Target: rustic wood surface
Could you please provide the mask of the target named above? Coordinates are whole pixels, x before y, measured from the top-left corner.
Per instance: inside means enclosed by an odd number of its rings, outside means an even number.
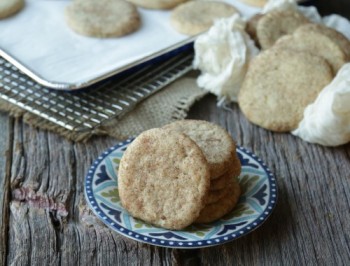
[[[262,158],[275,174],[278,182],[279,198],[277,206],[270,218],[258,229],[244,237],[224,245],[203,249],[185,250],[161,248],[139,243],[125,238],[107,228],[90,212],[85,203],[83,189],[84,177],[90,165],[101,152],[116,143],[115,138],[95,138],[87,143],[72,143],[55,134],[31,128],[18,119],[10,118],[5,114],[0,114],[0,145],[1,149],[0,166],[0,265],[201,265],[350,265],[350,145],[334,148],[329,148],[308,144],[289,134],[275,134],[248,123],[234,103],[227,109],[217,108],[214,96],[207,96],[191,108],[189,118],[197,118],[215,122],[228,129],[239,144],[251,150]],[[324,15],[333,11],[350,17],[350,3],[346,0],[330,1],[315,1]]]

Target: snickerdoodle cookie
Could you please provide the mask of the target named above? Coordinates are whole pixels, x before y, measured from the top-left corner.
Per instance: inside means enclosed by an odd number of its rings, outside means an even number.
[[[111,37],[117,37],[125,35],[135,31],[140,27],[141,23],[139,14],[136,7],[132,4],[122,0],[101,0],[97,1],[91,0],[85,0],[83,1],[73,1],[65,8],[65,16],[66,22],[70,28],[74,30],[76,33],[87,36],[104,38]]]
[[[132,216],[139,218],[154,225],[170,229],[181,229],[193,223],[198,217],[200,212],[204,206],[206,197],[209,190],[210,182],[210,171],[204,154],[194,141],[180,132],[157,128],[142,132],[129,146],[122,157],[119,168],[118,179],[119,193],[122,205]]]

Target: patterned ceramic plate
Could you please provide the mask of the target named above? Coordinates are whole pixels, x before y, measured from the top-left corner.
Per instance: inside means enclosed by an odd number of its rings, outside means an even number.
[[[238,238],[252,231],[264,222],[272,211],[276,204],[277,196],[277,189],[275,179],[272,174],[261,160],[244,148],[238,147],[237,152],[242,164],[242,172],[239,178],[242,190],[242,194],[236,207],[233,211],[221,219],[213,223],[207,224],[193,225],[181,231],[173,231],[153,226],[130,216],[123,208],[120,203],[118,191],[117,176],[117,171],[120,160],[125,150],[132,140],[128,140],[120,143],[104,152],[94,163],[91,167],[85,181],[85,194],[87,201],[95,214],[108,226],[119,233],[129,238],[146,243],[165,247],[182,248],[193,248],[206,247],[221,244]]]

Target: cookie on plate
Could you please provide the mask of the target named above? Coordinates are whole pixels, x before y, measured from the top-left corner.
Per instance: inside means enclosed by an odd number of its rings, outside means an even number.
[[[332,69],[329,65],[323,58],[304,52],[272,48],[262,52],[252,60],[241,88],[238,98],[239,105],[243,113],[249,121],[262,127],[273,131],[282,132],[287,132],[297,128],[299,122],[301,121],[305,107],[314,101],[321,90],[332,81],[333,77]]]
[[[0,19],[6,18],[11,16],[15,14],[21,10],[24,6],[24,0],[3,0],[1,1],[0,2]]]
[[[225,195],[221,199],[216,202],[211,204],[207,204],[201,211],[199,216],[194,223],[209,223],[219,219],[233,210],[237,203],[239,199],[241,191],[239,183],[237,179],[233,178],[230,182],[227,190]]]
[[[209,29],[213,24],[215,19],[232,16],[233,14],[238,12],[234,7],[228,4],[222,2],[214,1],[191,1],[180,5],[175,8],[172,12],[170,21],[173,28],[177,31],[183,34],[190,35],[195,35],[205,31]]]
[[[102,38],[113,37],[117,37],[125,35],[135,31],[140,27],[141,23],[139,14],[136,7],[132,4],[122,0],[101,0],[97,1],[93,0],[85,0],[83,1],[73,1],[65,8],[65,18],[67,25],[77,33],[82,35]]]
[[[228,182],[224,188],[219,190],[209,190],[209,192],[206,199],[206,205],[214,203],[218,201],[225,196],[226,196],[229,186],[228,186],[230,182]]]
[[[181,229],[191,224],[198,217],[201,210],[205,204],[205,200],[209,190],[210,182],[210,171],[204,154],[195,142],[185,135],[179,132],[156,128],[144,132],[137,137],[129,146],[125,152],[121,160],[118,173],[118,181],[119,193],[122,205],[131,215],[152,224],[169,229]]]
[[[341,67],[348,61],[346,55],[338,44],[332,39],[326,35],[320,32],[316,31],[312,31],[306,30],[302,27],[300,27],[291,35],[284,36],[278,40],[274,46],[281,49],[291,49],[297,51],[302,51],[307,52],[311,54],[319,56],[325,59],[331,66],[334,74],[336,74]]]
[[[218,178],[216,179],[212,179],[210,185],[210,191],[220,190],[225,188],[231,179],[239,176],[241,172],[241,164],[239,159],[238,156],[234,156],[236,157],[233,160],[233,161],[229,167],[229,170],[224,174]]]
[[[257,37],[260,45],[262,49],[266,49],[272,46],[278,39],[284,35],[288,34],[292,34],[298,27],[304,24],[309,23],[308,19],[298,12],[296,11],[290,10],[288,11],[272,11],[266,14],[260,18],[257,24],[256,31]]]
[[[180,4],[189,1],[187,0],[126,0],[140,7],[146,8],[149,9],[170,9],[175,7]]]
[[[218,178],[228,171],[231,162],[237,157],[235,143],[227,131],[218,125],[202,120],[179,120],[162,127],[166,129],[183,133],[191,138],[202,150],[205,156],[209,166],[211,179],[215,179]]]

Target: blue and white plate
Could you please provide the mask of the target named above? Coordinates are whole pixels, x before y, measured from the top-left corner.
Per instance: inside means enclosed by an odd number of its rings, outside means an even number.
[[[92,165],[86,177],[85,184],[85,194],[87,201],[95,214],[107,225],[115,231],[129,238],[142,242],[159,246],[177,248],[193,248],[206,247],[225,243],[236,239],[247,234],[255,229],[265,221],[271,213],[276,204],[277,198],[277,188],[275,179],[273,175],[262,161],[255,155],[241,147],[236,148],[242,165],[242,171],[239,178],[242,194],[235,209],[218,221],[208,224],[192,225],[185,229],[180,231],[174,231],[156,227],[134,218],[129,215],[121,206],[118,191],[118,166],[123,153],[132,141],[131,139],[118,144],[104,152]]]

